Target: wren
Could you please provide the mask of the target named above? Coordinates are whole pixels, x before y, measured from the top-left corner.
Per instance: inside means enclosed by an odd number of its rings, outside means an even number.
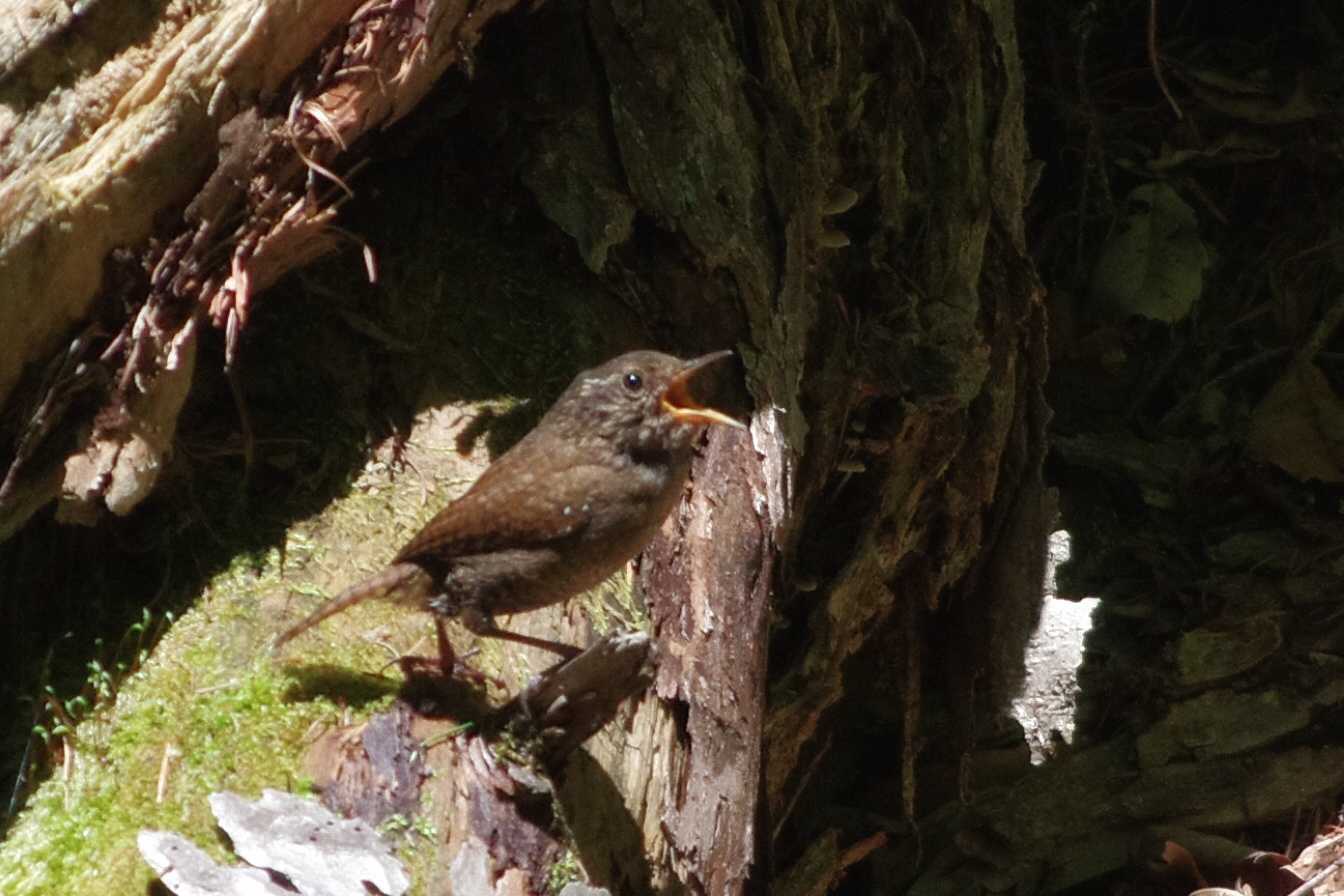
[[[433,517],[381,572],[351,587],[278,636],[276,648],[331,616],[369,599],[390,600],[434,613],[438,625],[440,656],[446,674],[452,661],[442,619],[456,617],[473,633],[543,648],[569,658],[579,652],[574,647],[501,629],[494,622],[495,613],[516,613],[553,605],[599,584],[646,546],[681,496],[690,466],[693,443],[706,424],[746,428],[739,421],[694,399],[690,384],[706,368],[733,355],[727,350],[686,361],[654,351],[635,351],[579,374],[533,429],[485,470],[468,491]]]

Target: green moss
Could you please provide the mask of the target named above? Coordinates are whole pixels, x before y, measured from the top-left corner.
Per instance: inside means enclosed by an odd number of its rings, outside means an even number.
[[[121,690],[114,711],[79,726],[73,771],[68,780],[53,779],[41,786],[0,851],[0,891],[11,895],[85,892],[142,893],[152,876],[135,847],[136,832],[149,827],[179,831],[220,858],[228,857],[216,836],[205,796],[222,788],[254,796],[264,787],[289,788],[297,775],[303,734],[314,722],[335,718],[337,707],[332,701],[285,702],[292,680],[265,658],[243,669],[229,668],[207,639],[179,652],[165,650]],[[161,802],[157,799],[164,754],[173,755]]]
[[[567,885],[572,882],[581,882],[584,878],[576,856],[572,851],[566,850],[563,856],[553,864],[549,870],[547,878],[547,891],[555,896]]]
[[[439,846],[443,841],[443,835],[430,819],[434,817],[433,786],[422,787],[420,805],[414,819],[403,819],[404,823],[390,825],[391,833],[399,836],[399,843],[395,835],[392,839],[399,857],[404,862],[411,881],[410,896],[424,896],[429,892],[428,887],[438,874]],[[432,768],[430,774],[435,774]]]
[[[411,880],[410,896],[421,896],[428,892],[426,886],[434,879],[439,855],[438,847],[442,840],[438,828],[431,820],[434,816],[431,787],[423,788],[419,808],[413,817],[409,818],[401,814],[392,815],[378,827],[385,840],[393,846],[399,858],[405,865]]]
[[[576,598],[598,634],[605,635],[613,631],[650,631],[650,624],[647,609],[635,591],[633,578],[626,567],[594,589]]]
[[[370,714],[388,703],[398,681],[375,673],[386,661],[386,650],[368,642],[343,643],[339,658],[332,655],[330,639],[316,640],[316,652],[340,664],[326,667],[272,657],[265,647],[275,624],[265,608],[290,590],[321,591],[300,578],[314,570],[331,548],[313,533],[338,531],[348,517],[368,514],[363,496],[357,495],[293,530],[283,553],[275,548],[241,555],[211,582],[201,600],[169,633],[143,668],[124,683],[112,702],[76,728],[72,774],[47,781],[37,791],[0,850],[0,891],[10,896],[67,892],[142,893],[152,876],[134,844],[138,830],[158,827],[181,833],[225,861],[236,861],[219,842],[206,796],[223,788],[254,797],[262,788],[305,789],[298,772],[306,738],[316,723],[336,723],[343,708]],[[165,754],[172,756],[160,802],[158,793]]]

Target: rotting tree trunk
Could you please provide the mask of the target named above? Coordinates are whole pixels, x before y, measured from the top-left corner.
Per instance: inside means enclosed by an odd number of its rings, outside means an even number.
[[[6,408],[5,476],[0,482],[0,537],[7,536],[40,506],[59,494],[66,514],[75,519],[128,513],[153,489],[192,378],[199,319],[226,331],[230,363],[254,297],[288,270],[332,249],[337,236],[330,228],[343,182],[324,165],[353,144],[404,115],[446,69],[468,57],[486,23],[513,2],[429,3],[422,9],[352,2],[228,3],[207,9],[174,3],[119,12],[113,3],[94,3],[78,16],[61,5],[33,1],[0,26],[0,70],[11,104],[0,129],[0,397]]]
[[[631,711],[625,732],[591,749],[631,814],[652,884],[714,894],[742,892],[750,881],[796,893],[822,892],[864,859],[885,873],[917,849],[907,821],[954,795],[938,787],[1000,709],[1033,614],[1051,511],[1039,476],[1044,447],[1044,315],[1022,228],[1027,150],[1013,9],[1007,2],[743,4],[601,0],[584,5],[555,2],[510,22],[495,54],[490,101],[512,120],[497,175],[523,182],[604,283],[670,346],[740,347],[754,404],[750,438],[713,438],[693,471],[693,491],[638,565],[662,659],[652,691]],[[151,487],[188,380],[196,326],[223,328],[229,354],[261,287],[330,244],[331,205],[367,131],[396,118],[443,66],[465,64],[486,20],[509,4],[275,6],[234,2],[207,14],[163,8],[119,54],[105,49],[96,79],[128,68],[116,97],[65,138],[19,140],[54,119],[61,91],[38,80],[43,41],[16,36],[9,83],[31,95],[24,117],[9,127],[0,322],[27,321],[0,381],[9,400],[4,532],[60,487],[73,502],[125,512]],[[85,40],[78,23],[54,18],[47,39]],[[849,817],[832,810],[859,792],[866,811]],[[933,739],[939,755],[921,764],[921,746]]]

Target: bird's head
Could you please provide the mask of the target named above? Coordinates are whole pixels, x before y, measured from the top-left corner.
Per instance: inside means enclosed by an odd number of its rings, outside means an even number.
[[[694,393],[695,382],[708,367],[732,356],[732,351],[717,352],[686,361],[655,351],[633,351],[578,375],[555,407],[566,412],[568,427],[580,438],[596,437],[632,454],[686,451],[702,426],[716,424],[745,428],[741,422],[701,402]]]

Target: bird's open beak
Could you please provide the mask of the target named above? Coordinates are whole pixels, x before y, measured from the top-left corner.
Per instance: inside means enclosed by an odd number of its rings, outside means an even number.
[[[675,419],[682,423],[693,425],[721,424],[741,429],[747,428],[743,423],[721,412],[703,405],[696,400],[692,394],[689,385],[702,370],[714,363],[733,356],[731,349],[705,355],[686,362],[682,369],[672,377],[664,391],[661,401],[663,409]]]

